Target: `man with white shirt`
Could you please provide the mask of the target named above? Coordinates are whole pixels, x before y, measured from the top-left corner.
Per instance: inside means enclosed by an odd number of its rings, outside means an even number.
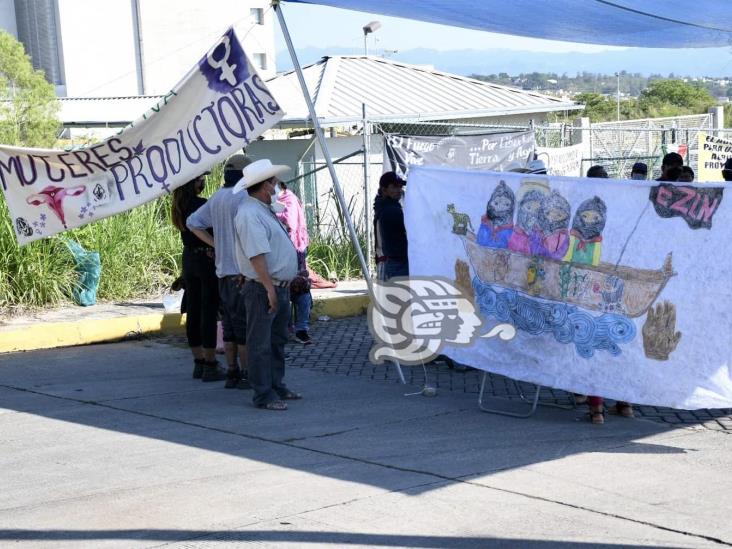
[[[288,339],[289,301],[289,283],[297,275],[297,253],[286,229],[277,218],[271,206],[275,201],[278,177],[289,170],[288,166],[274,165],[267,159],[256,161],[245,167],[241,181],[234,188],[234,193],[247,192],[249,198],[242,201],[235,218],[236,242],[236,256],[239,269],[244,278],[243,290],[246,313],[247,335],[247,360],[249,367],[249,381],[254,391],[253,403],[258,407],[269,410],[287,410],[286,400],[298,400],[303,396],[288,389],[284,383],[285,365],[284,347]]]

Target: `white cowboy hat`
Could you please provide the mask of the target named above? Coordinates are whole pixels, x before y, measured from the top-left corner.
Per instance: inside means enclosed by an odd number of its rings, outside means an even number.
[[[547,170],[546,166],[543,160],[539,159],[536,159],[529,162],[527,166],[528,172],[526,173],[537,174],[546,174]]]
[[[504,167],[503,171],[509,172],[526,173],[527,171],[526,162],[513,161]]]
[[[270,160],[265,159],[255,161],[243,168],[242,172],[243,176],[235,185],[232,191],[234,194],[238,193],[272,177],[280,175],[290,171],[290,167],[283,165],[273,165]]]
[[[538,174],[547,174],[547,169],[543,160],[539,159],[535,159],[525,164],[521,162],[513,162],[507,166],[504,170],[505,171],[521,173]]]

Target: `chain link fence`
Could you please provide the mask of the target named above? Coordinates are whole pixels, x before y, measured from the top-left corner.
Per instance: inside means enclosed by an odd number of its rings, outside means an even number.
[[[698,115],[590,124],[584,127],[563,123],[547,123],[525,126],[486,124],[474,121],[425,122],[406,119],[372,122],[351,127],[347,135],[332,136],[329,145],[348,210],[358,233],[368,242],[370,238],[373,199],[378,188],[378,180],[384,169],[385,136],[392,134],[449,138],[469,135],[514,132],[533,130],[537,147],[559,148],[582,144],[583,156],[579,175],[583,175],[591,165],[600,164],[604,166],[611,178],[628,178],[632,165],[637,161],[645,162],[649,167],[649,178],[657,178],[660,174],[660,166],[664,153],[678,151],[697,173],[699,131],[713,131],[717,136],[732,139],[732,129],[714,129],[712,114]],[[309,207],[309,222],[312,233],[327,236],[348,237],[342,211],[335,195],[332,179],[324,159],[314,151],[311,156],[301,162],[300,169],[304,201]],[[368,138],[364,140],[363,131],[365,126]]]
[[[623,178],[627,176],[634,162],[641,161],[647,163],[653,178],[660,176],[660,166],[663,155],[669,152],[677,152],[684,157],[685,163],[698,173],[698,135],[700,131],[708,131],[713,129],[713,118],[710,114],[600,123],[593,124],[583,132],[589,133],[589,158],[582,160],[585,171],[592,164],[603,164],[611,177]]]

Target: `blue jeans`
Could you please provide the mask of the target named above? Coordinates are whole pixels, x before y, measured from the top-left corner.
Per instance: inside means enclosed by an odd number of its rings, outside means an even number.
[[[309,331],[309,320],[313,303],[312,294],[308,292],[295,297],[292,299],[294,306],[294,328],[295,332],[302,331]]]
[[[223,342],[234,342],[239,345],[246,345],[246,313],[244,305],[243,288],[238,276],[228,276],[219,279],[219,286],[220,304],[223,332]]]
[[[384,272],[384,277],[387,281],[394,277],[404,277],[409,276],[409,270],[408,261],[389,258],[385,261]]]
[[[244,285],[243,291],[246,311],[247,347],[247,357],[249,381],[254,391],[253,401],[256,406],[263,406],[287,394],[288,390],[284,382],[285,366],[285,344],[288,339],[287,327],[290,311],[289,289],[276,287],[278,306],[273,314],[268,313],[269,306],[266,289],[258,282],[247,280]]]

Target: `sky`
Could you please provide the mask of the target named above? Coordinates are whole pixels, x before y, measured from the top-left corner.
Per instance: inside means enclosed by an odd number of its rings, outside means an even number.
[[[589,53],[624,49],[618,47],[593,45],[534,39],[465,29],[329,7],[303,4],[281,3],[281,7],[296,50],[308,47],[327,48],[332,47],[353,48],[355,52],[363,52],[363,26],[374,20],[381,21],[382,27],[369,37],[369,50],[405,50],[425,47],[438,50],[483,49],[499,48],[543,52],[578,52]],[[276,52],[286,50],[286,45],[278,28],[275,33],[276,39]]]

